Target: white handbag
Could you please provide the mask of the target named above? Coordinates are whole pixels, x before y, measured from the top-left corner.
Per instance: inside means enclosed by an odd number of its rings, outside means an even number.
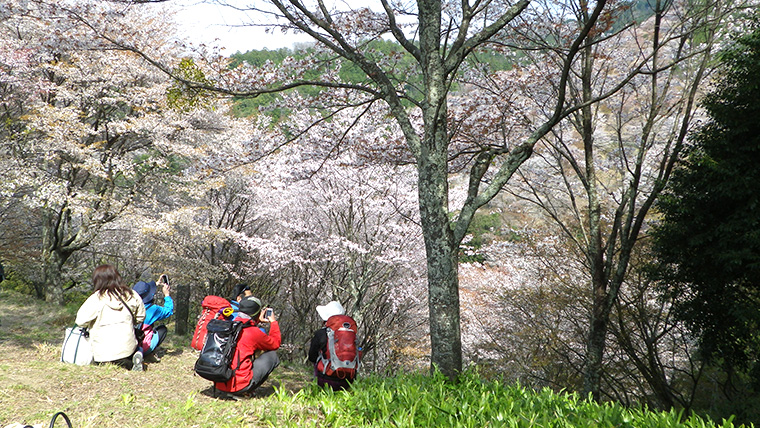
[[[92,350],[89,341],[89,334],[85,328],[74,326],[76,327],[66,327],[65,332],[64,339],[60,361],[80,365],[87,365],[93,362]]]

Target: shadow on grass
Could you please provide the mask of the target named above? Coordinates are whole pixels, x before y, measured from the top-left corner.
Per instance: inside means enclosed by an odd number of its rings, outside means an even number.
[[[159,354],[160,357],[168,356],[177,357],[182,355],[185,353],[185,349],[181,348],[173,348],[168,350],[164,350],[164,352],[160,353]]]
[[[276,388],[280,387],[280,383],[275,381],[276,382],[266,382],[266,384],[255,389],[254,393],[240,394],[241,395],[228,393],[215,388],[213,385],[200,391],[201,395],[221,400],[237,401],[244,400],[262,398],[268,397],[274,395],[276,392]]]

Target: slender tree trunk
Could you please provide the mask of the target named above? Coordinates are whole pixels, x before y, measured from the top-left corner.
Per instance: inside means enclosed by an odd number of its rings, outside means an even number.
[[[606,343],[609,321],[609,312],[606,308],[607,295],[605,291],[606,287],[604,285],[596,283],[592,285],[594,291],[593,304],[591,316],[590,328],[588,337],[586,362],[583,375],[583,389],[585,394],[591,394],[595,400],[600,400],[600,390],[601,378],[603,370],[603,359]]]
[[[602,208],[599,196],[598,181],[596,176],[593,128],[593,114],[591,106],[587,106],[581,109],[581,130],[584,144],[585,170],[586,179],[585,184],[588,201],[588,223],[587,252],[590,266],[592,293],[592,307],[587,346],[587,353],[583,376],[583,386],[585,394],[590,394],[598,401],[600,397],[600,386],[603,367],[603,359],[609,322],[608,293],[608,275],[605,271],[604,249],[602,236],[601,213]],[[582,51],[583,65],[584,71],[581,76],[583,101],[588,102],[593,96],[592,86],[593,54],[590,44]]]
[[[189,332],[189,328],[188,324],[189,314],[190,288],[188,284],[182,284],[177,286],[175,297],[175,332],[179,335],[184,335]]]

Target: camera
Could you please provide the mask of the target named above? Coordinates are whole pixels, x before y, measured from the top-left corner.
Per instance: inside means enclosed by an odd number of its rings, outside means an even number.
[[[162,274],[159,279],[159,282],[164,284],[169,285],[168,275],[164,274]]]
[[[267,308],[265,312],[265,319],[269,319],[273,314],[273,309],[271,308]]]

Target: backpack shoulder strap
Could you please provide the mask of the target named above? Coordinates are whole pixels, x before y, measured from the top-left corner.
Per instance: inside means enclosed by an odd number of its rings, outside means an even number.
[[[124,300],[121,296],[118,290],[115,291],[116,296],[121,302],[129,312],[132,318],[133,325],[137,324],[136,320],[136,316],[134,312],[132,311]]]
[[[254,325],[251,319],[245,319],[243,320],[238,321],[234,321],[232,322],[237,322],[241,324],[241,329],[249,327],[253,327]]]

